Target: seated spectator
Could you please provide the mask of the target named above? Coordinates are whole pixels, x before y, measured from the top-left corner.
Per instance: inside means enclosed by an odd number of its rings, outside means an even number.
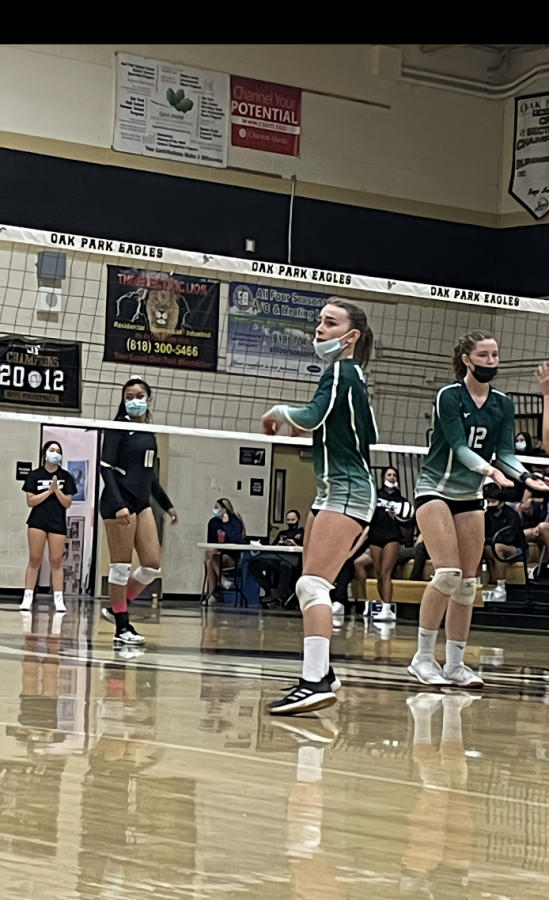
[[[409,503],[400,492],[398,471],[390,465],[382,471],[383,485],[378,491],[377,507],[370,525],[369,537],[370,553],[372,557],[379,595],[382,602],[382,611],[373,615],[376,620],[383,621],[393,620],[397,617],[391,609],[391,604],[393,592],[392,573],[400,555],[401,545],[405,542],[401,526],[408,526],[414,515]]]
[[[537,543],[544,553],[543,566],[544,574],[546,573],[549,560],[549,525],[547,512],[548,506],[547,498],[543,496],[541,491],[532,491],[526,488],[521,501],[516,508],[521,521],[525,539],[529,542]],[[545,469],[542,474],[547,474]]]
[[[485,542],[484,555],[491,563],[496,581],[496,587],[492,594],[492,602],[504,602],[506,598],[506,588],[505,575],[509,561],[524,560],[528,551],[520,517],[514,509],[505,503],[504,493],[494,482],[486,486],[484,490],[484,496],[487,502],[487,508],[485,512]]]
[[[414,546],[410,547],[401,547],[398,564],[404,564],[409,560],[413,560],[413,567],[408,580],[423,580],[423,573],[426,562],[430,559],[430,557],[421,534],[418,534],[414,542]]]
[[[365,547],[367,541],[368,531],[367,527],[359,537],[354,546],[352,554],[345,563],[335,579],[334,586],[330,592],[330,596],[332,603],[332,608],[334,619],[334,624],[349,611],[348,587],[355,576],[356,569],[359,559],[364,561],[360,564],[364,569],[372,565],[372,561]],[[364,591],[365,589],[365,575],[364,577]]]
[[[265,595],[261,600],[262,604],[268,608],[276,608],[284,604],[292,593],[302,568],[302,555],[293,553],[284,554],[279,552],[275,553],[266,551],[252,557],[248,565],[248,571],[257,582],[265,590]],[[272,545],[297,546],[303,546],[304,530],[299,524],[300,514],[297,510],[289,510],[286,515],[286,522],[287,528],[279,532]]]
[[[246,533],[245,526],[241,516],[235,512],[231,502],[226,497],[216,501],[213,510],[214,516],[208,521],[207,532],[207,543],[243,543]],[[205,557],[208,587],[208,596],[206,600],[207,604],[212,605],[218,598],[218,587],[220,579],[221,559],[223,560],[223,568],[230,568],[234,567],[235,554],[228,551],[221,556],[220,552],[212,549],[206,551]]]

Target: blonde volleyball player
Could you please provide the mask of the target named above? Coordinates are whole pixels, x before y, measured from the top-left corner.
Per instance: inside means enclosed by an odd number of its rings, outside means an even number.
[[[415,502],[417,521],[433,564],[434,574],[424,593],[421,605],[418,649],[408,670],[422,683],[437,685],[482,686],[482,679],[463,663],[476,591],[476,574],[484,546],[483,484],[487,476],[500,487],[514,485],[505,475],[524,482],[531,489],[549,490],[549,485],[539,476],[529,473],[514,454],[514,406],[508,396],[490,387],[490,383],[497,373],[499,355],[497,341],[487,332],[475,331],[463,336],[454,350],[453,366],[457,381],[438,391],[433,414],[434,423],[429,451],[416,487]],[[443,670],[435,660],[435,646],[439,628],[445,614],[446,664]]]
[[[277,404],[261,418],[265,434],[275,435],[283,423],[289,423],[295,431],[312,431],[314,466],[317,480],[317,494],[306,524],[304,546],[303,574],[296,584],[296,592],[304,619],[304,654],[302,678],[285,698],[269,705],[270,714],[287,715],[329,706],[336,702],[335,691],[340,685],[330,666],[329,651],[333,623],[330,596],[334,580],[349,555],[357,539],[369,522],[376,507],[376,489],[369,467],[369,445],[377,440],[377,428],[368,400],[364,370],[369,360],[373,339],[364,311],[351,303],[333,297],[322,310],[314,342],[316,354],[328,364],[310,404],[297,408]]]

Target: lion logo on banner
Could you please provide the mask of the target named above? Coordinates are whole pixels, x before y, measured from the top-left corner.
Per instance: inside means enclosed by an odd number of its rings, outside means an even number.
[[[146,305],[146,314],[149,325],[149,330],[152,335],[160,337],[165,337],[174,334],[178,327],[180,312],[180,306],[178,300],[178,294],[174,291],[151,290],[147,292]]]

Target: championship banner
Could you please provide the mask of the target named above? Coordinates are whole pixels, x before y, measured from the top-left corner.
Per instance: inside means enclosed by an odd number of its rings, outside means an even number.
[[[513,170],[509,192],[536,219],[542,219],[549,211],[549,92],[515,99],[515,120]]]
[[[68,233],[54,232],[9,225],[0,225],[0,241],[13,242],[28,246],[35,245],[37,249],[48,248],[74,250],[105,257],[125,258],[131,266],[142,260],[162,261],[165,266],[183,266],[195,269],[207,277],[210,272],[215,275],[254,276],[285,281],[299,282],[313,289],[321,285],[327,288],[348,288],[365,294],[364,300],[376,295],[390,295],[394,298],[408,297],[451,303],[472,305],[488,311],[527,312],[549,315],[549,301],[482,290],[473,290],[427,283],[419,283],[384,277],[368,276],[309,267],[208,254],[203,252],[186,251],[114,239],[102,239]]]
[[[25,406],[53,407],[60,409],[80,410],[81,360],[81,345],[77,343],[62,343],[43,338],[31,339],[15,336],[0,338],[0,403],[14,403]]]
[[[229,289],[228,340],[227,349],[227,372],[268,377],[287,377],[311,382],[318,381],[324,369],[314,351],[313,340],[319,312],[326,302],[326,294],[247,283],[231,282]]]
[[[231,76],[231,143],[235,146],[294,156],[299,156],[301,120],[301,89],[237,76]]]
[[[134,154],[217,167],[227,167],[228,120],[229,116],[229,78],[227,74],[117,53],[116,58],[116,99],[113,149]]]
[[[104,360],[156,366],[217,371],[217,361],[219,309],[219,281],[152,270],[107,266],[108,270]]]

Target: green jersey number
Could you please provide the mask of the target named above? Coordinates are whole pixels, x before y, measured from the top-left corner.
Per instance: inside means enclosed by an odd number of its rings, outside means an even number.
[[[480,426],[472,426],[469,433],[468,444],[469,448],[474,449],[482,450],[484,441],[487,435],[487,428]]]

